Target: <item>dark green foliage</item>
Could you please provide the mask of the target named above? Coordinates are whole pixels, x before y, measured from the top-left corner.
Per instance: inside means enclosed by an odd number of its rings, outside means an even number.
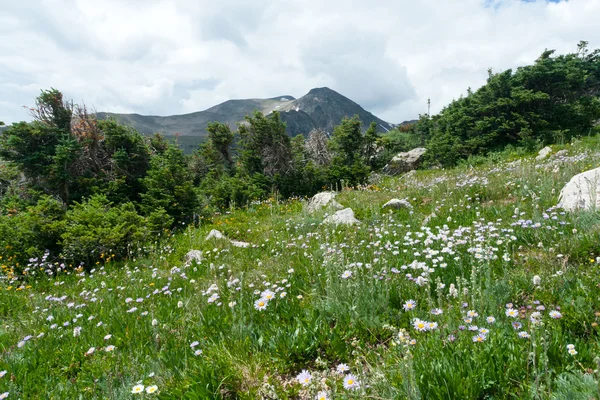
[[[279,112],[275,111],[270,116],[263,116],[261,112],[256,111],[253,116],[247,116],[244,124],[240,124],[239,129],[241,150],[239,159],[244,172],[250,175],[256,173],[260,173],[272,178],[276,174],[283,175],[291,171],[292,167],[292,155],[290,138],[287,134],[285,124],[281,119]]]
[[[586,43],[581,42],[577,53],[552,57],[554,51],[545,51],[533,65],[518,68],[514,73],[510,70],[495,74],[490,71],[487,84],[475,92],[471,92],[445,107],[440,114],[417,123],[417,130],[428,132],[432,135],[427,143],[429,162],[452,166],[460,159],[473,154],[484,154],[493,150],[500,150],[508,144],[524,146],[531,149],[550,143],[563,143],[578,135],[587,134],[600,116],[600,50],[588,53]]]
[[[10,126],[7,130],[3,131],[0,140],[0,154],[4,159],[13,163],[30,179],[33,185],[38,186],[49,186],[52,179],[51,173],[54,161],[55,151],[60,139],[60,132],[55,128],[49,127],[39,122],[28,123],[22,122]]]
[[[194,188],[192,175],[187,167],[186,159],[181,150],[173,146],[168,146],[163,153],[154,155],[149,162],[151,166],[146,175],[141,181],[146,191],[141,194],[141,209],[147,215],[160,208],[164,209],[176,222],[192,221],[198,204],[198,199]]]
[[[141,187],[138,183],[139,178],[144,176],[149,164],[149,150],[140,134],[132,130],[119,125],[113,120],[97,121],[93,115],[89,115],[85,106],[74,105],[63,101],[61,92],[54,90],[43,91],[36,101],[36,107],[32,109],[35,122],[14,124],[2,133],[0,140],[0,155],[6,160],[17,166],[32,186],[48,194],[60,197],[67,205],[99,191],[110,193],[110,197],[116,201],[138,200]]]
[[[119,124],[114,119],[103,120],[98,122],[98,126],[104,137],[104,141],[103,145],[112,159],[112,163],[113,177],[110,181],[109,186],[107,191],[111,200],[116,202],[139,201],[143,187],[140,180],[146,173],[150,166],[150,150],[143,138],[137,131]]]
[[[229,171],[233,168],[233,163],[232,152],[231,148],[234,140],[234,135],[231,131],[228,125],[217,122],[207,124],[207,128],[209,140],[209,144],[216,150],[218,157],[214,162],[216,164],[221,164]]]
[[[152,152],[156,154],[160,154],[165,152],[169,146],[169,142],[161,135],[159,133],[155,133],[150,139],[149,144],[149,146]]]
[[[0,198],[4,199],[3,198],[18,189],[18,185],[20,176],[20,172],[16,165],[9,163],[5,163],[0,160]]]
[[[149,232],[154,235],[161,235],[166,232],[169,232],[174,222],[174,218],[171,217],[163,208],[159,207],[146,216],[146,226]]]
[[[364,140],[361,127],[361,122],[357,116],[350,118],[344,118],[338,126],[334,130],[330,144],[331,148],[336,152],[336,156],[334,158],[334,162],[348,166],[354,165],[356,161],[361,158],[361,151],[363,146]]]
[[[0,216],[0,246],[3,260],[9,260],[23,268],[27,264],[29,258],[41,257],[47,249],[55,257],[60,249],[59,243],[61,235],[65,227],[64,217],[66,208],[60,201],[48,196],[42,196],[36,204],[27,207],[17,208],[10,207],[5,209]]]
[[[329,180],[331,184],[335,184],[342,183],[353,186],[365,182],[370,170],[363,157],[363,146],[365,142],[361,127],[361,122],[357,115],[351,118],[345,118],[334,130],[330,143],[331,148],[334,153],[331,166],[329,170]]]
[[[84,262],[89,265],[96,261],[111,259],[118,259],[126,257],[131,249],[137,249],[138,245],[149,239],[150,231],[145,219],[136,212],[135,207],[132,203],[125,203],[118,205],[114,205],[103,195],[94,195],[84,202],[74,204],[66,214],[64,231],[61,236],[61,243],[63,247],[63,256],[67,259],[76,262]],[[160,220],[156,215],[151,220],[154,225]]]
[[[365,159],[369,166],[374,166],[376,163],[377,146],[378,142],[381,138],[377,130],[377,124],[373,121],[365,132],[364,137],[364,141],[363,154]]]
[[[232,152],[232,148],[234,140],[234,135],[226,124],[217,123],[210,123],[207,129],[209,132],[209,137],[208,141],[200,145],[198,150],[191,156],[189,166],[194,178],[194,182],[197,186],[202,180],[215,181],[235,173],[235,167]]]
[[[306,145],[306,141],[303,135],[299,135],[292,138],[292,152],[294,169],[293,173],[288,174],[285,176],[280,176],[276,182],[282,196],[285,197],[290,197],[294,195],[305,196],[310,196],[327,186],[328,165],[317,165],[316,160],[311,159],[311,155]]]
[[[235,206],[246,206],[250,201],[263,198],[269,193],[268,189],[271,182],[264,175],[256,174],[253,176],[245,176],[241,175],[231,176],[223,176],[219,179],[209,178],[205,179],[202,184],[202,192],[206,194],[211,205],[219,209],[224,209]]]
[[[36,100],[36,106],[30,110],[35,119],[34,123],[28,124],[23,122],[13,125],[3,132],[0,141],[0,155],[5,159],[12,162],[19,167],[26,177],[30,179],[34,185],[49,193],[60,196],[67,203],[70,199],[71,186],[77,176],[73,170],[75,162],[81,155],[82,148],[71,132],[72,125],[73,105],[64,101],[62,95],[58,90],[44,90]]]

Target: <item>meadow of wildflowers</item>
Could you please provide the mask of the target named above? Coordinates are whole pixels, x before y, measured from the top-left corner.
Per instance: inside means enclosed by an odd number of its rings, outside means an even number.
[[[386,178],[376,185],[342,192],[336,201],[354,210],[361,224],[348,227],[322,224],[325,214],[307,214],[303,201],[258,203],[216,218],[213,223],[174,234],[168,241],[138,249],[140,256],[124,262],[84,266],[76,269],[43,259],[32,259],[22,275],[16,275],[10,263],[2,265],[0,284],[0,399],[167,399],[422,399],[589,399],[598,397],[598,375],[600,300],[600,215],[592,211],[573,215],[555,207],[560,189],[573,175],[600,165],[599,139],[591,138],[564,147],[568,154],[538,162],[531,157],[490,161],[451,170],[420,171],[407,178]],[[216,226],[231,238],[252,244],[244,249],[218,239],[205,240],[206,234]],[[381,206],[392,198],[406,199],[413,207],[383,212]],[[185,263],[185,254],[192,249],[202,251],[202,259]]]

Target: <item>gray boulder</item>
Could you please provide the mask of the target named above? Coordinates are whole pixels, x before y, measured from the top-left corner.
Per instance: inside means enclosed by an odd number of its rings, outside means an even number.
[[[398,209],[405,208],[411,210],[413,209],[413,207],[407,200],[403,199],[392,199],[386,203],[382,206],[382,209],[386,209],[389,208],[394,209]]]
[[[349,225],[358,224],[361,222],[355,218],[353,210],[350,207],[345,209],[341,210],[332,215],[327,217],[323,222],[327,224],[344,225]]]
[[[210,231],[205,240],[215,239],[219,240],[222,239],[226,239],[226,238],[223,234],[223,233],[218,230],[213,229],[213,230]]]
[[[539,151],[538,156],[535,157],[536,161],[540,161],[546,158],[552,152],[552,148],[548,146],[545,147]]]
[[[598,210],[600,207],[600,168],[596,168],[576,175],[564,186],[560,193],[558,206],[568,211],[587,210]]]
[[[406,152],[402,152],[397,155],[383,168],[383,172],[390,175],[398,175],[402,173],[414,170],[419,167],[423,160],[423,155],[426,153],[427,149],[423,148],[416,148]]]
[[[326,207],[330,207],[338,210],[343,209],[343,206],[338,203],[335,199],[336,193],[334,192],[322,192],[313,196],[309,202],[307,208],[307,212],[312,213]]]

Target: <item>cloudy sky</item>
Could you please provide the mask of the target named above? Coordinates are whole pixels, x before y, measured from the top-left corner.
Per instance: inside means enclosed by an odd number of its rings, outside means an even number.
[[[600,0],[418,0],[216,0],[24,0],[0,0],[0,120],[9,123],[30,119],[23,105],[29,105],[42,88],[55,87],[77,102],[83,102],[99,111],[128,112],[157,115],[180,114],[202,110],[231,98],[273,97],[286,94],[300,97],[314,87],[327,86],[352,99],[385,120],[396,122],[414,118],[427,111],[427,99],[431,98],[433,113],[464,92],[468,87],[477,88],[484,83],[490,66],[497,71],[530,63],[547,47],[562,53],[574,51],[579,40],[588,40],[592,48],[600,47]]]

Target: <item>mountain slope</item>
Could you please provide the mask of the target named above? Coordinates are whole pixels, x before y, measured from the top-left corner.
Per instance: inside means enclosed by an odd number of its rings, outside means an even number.
[[[281,107],[281,111],[282,119],[288,124],[288,132],[290,135],[305,134],[314,128],[319,128],[331,133],[335,126],[339,124],[344,117],[350,117],[354,115],[358,115],[363,123],[363,129],[367,128],[371,122],[376,122],[379,131],[385,132],[392,128],[391,124],[380,119],[371,113],[365,110],[358,104],[353,101],[326,87],[312,89],[304,96]]]
[[[131,125],[143,134],[151,134],[159,132],[167,136],[174,136],[177,132],[182,136],[194,136],[201,139],[207,135],[206,126],[211,122],[216,121],[226,123],[233,127],[247,115],[257,110],[268,113],[272,111],[277,105],[286,104],[294,100],[293,96],[281,96],[276,98],[266,99],[256,99],[230,100],[203,111],[187,114],[168,116],[148,116],[137,114],[120,114],[101,112],[97,114],[100,119],[112,117],[123,123]]]
[[[391,124],[378,118],[353,101],[326,87],[312,89],[304,96],[298,99],[288,95],[265,99],[255,99],[229,100],[203,111],[180,115],[166,116],[147,116],[136,114],[119,114],[103,112],[97,113],[100,119],[112,117],[122,123],[132,126],[143,134],[151,134],[159,132],[166,136],[174,136],[179,133],[179,143],[185,148],[195,148],[207,135],[206,128],[209,122],[217,121],[228,124],[234,129],[237,123],[244,120],[244,116],[252,114],[256,109],[264,114],[268,114],[276,110],[280,110],[282,119],[286,122],[288,133],[292,136],[299,134],[308,134],[313,128],[319,128],[329,132],[346,116],[350,117],[357,114],[362,121],[365,130],[371,122],[376,122],[379,130],[384,132],[392,128]]]

